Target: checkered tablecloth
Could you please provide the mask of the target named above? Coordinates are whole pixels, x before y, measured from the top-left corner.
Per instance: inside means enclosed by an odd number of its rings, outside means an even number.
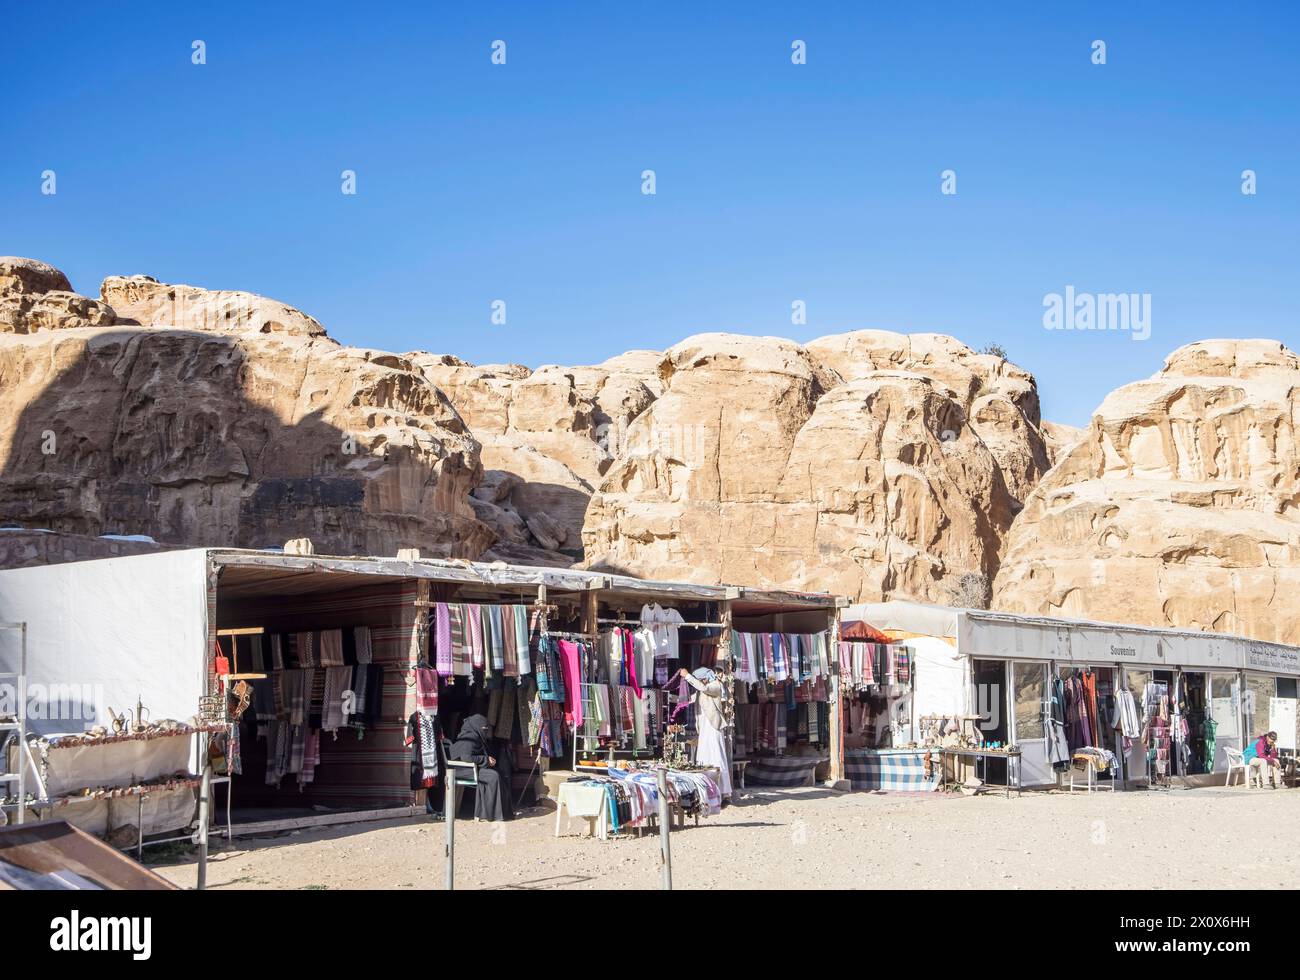
[[[854,790],[908,791],[913,792],[933,791],[939,788],[942,762],[936,755],[932,769],[933,775],[927,779],[924,773],[924,749],[912,750],[851,750],[846,753],[845,760],[846,775]]]

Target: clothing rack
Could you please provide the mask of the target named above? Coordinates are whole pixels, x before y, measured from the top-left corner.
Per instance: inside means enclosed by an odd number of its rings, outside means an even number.
[[[726,624],[722,623],[692,623],[688,622],[678,623],[649,623],[638,620],[612,619],[597,619],[597,624],[603,625],[641,627],[648,628],[659,626],[670,626],[676,628],[725,628]]]

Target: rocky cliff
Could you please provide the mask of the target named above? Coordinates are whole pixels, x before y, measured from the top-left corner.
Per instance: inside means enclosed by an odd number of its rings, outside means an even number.
[[[829,590],[864,599],[899,595],[944,602],[964,575],[988,582],[997,569],[1000,542],[1015,512],[1023,476],[1046,467],[1032,380],[995,358],[982,359],[950,338],[865,332],[821,339],[804,347],[787,340],[712,333],[689,338],[665,352],[657,370],[663,392],[629,424],[622,452],[602,480],[587,512],[583,533],[588,566],[657,577]],[[957,366],[937,351],[964,352],[969,363]]]
[[[130,316],[74,293],[63,274],[32,260],[0,259],[0,434],[0,523],[76,535],[129,534],[150,536],[162,544],[276,546],[293,537],[310,537],[319,553],[394,554],[399,547],[421,547],[426,554],[476,558],[493,541],[492,532],[474,517],[467,494],[481,479],[478,445],[448,401],[413,362],[392,354],[340,346],[323,336],[314,320],[270,299],[176,287],[188,329],[174,329],[164,321],[166,305],[147,296],[174,287],[132,279]],[[107,281],[104,296],[126,296],[119,279]]]
[[[13,525],[0,542],[0,566],[123,553],[153,545],[99,535],[149,535],[161,545],[274,546],[306,536],[320,553],[390,554],[409,546],[431,555],[592,567],[651,577],[831,591],[862,599],[901,597],[1029,612],[1236,632],[1300,644],[1300,614],[1288,600],[1300,584],[1300,358],[1275,341],[1206,341],[1174,352],[1159,375],[1112,392],[1085,430],[1042,421],[1034,378],[1001,357],[977,353],[947,335],[856,331],[800,344],[779,338],[700,333],[662,351],[635,351],[589,366],[472,365],[451,354],[392,354],[337,345],[313,317],[266,296],[163,283],[145,276],[107,278],[97,300],[78,294],[61,271],[34,259],[0,258],[0,526]]]
[[[1098,409],[1090,426],[1035,489],[1010,532],[995,591],[996,609],[1070,615],[1132,623],[1224,631],[1300,644],[1300,509],[1300,357],[1274,340],[1215,340],[1188,345],[1172,353],[1157,376],[1113,391]]]

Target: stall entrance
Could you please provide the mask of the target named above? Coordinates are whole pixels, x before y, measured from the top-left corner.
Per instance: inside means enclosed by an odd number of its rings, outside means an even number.
[[[977,723],[981,738],[986,742],[1007,743],[1009,727],[1008,710],[1008,665],[1005,661],[976,659],[971,662],[974,688],[972,702],[980,719]],[[986,783],[1005,784],[1007,780],[1007,759],[986,758],[980,761],[985,769],[982,777]]]

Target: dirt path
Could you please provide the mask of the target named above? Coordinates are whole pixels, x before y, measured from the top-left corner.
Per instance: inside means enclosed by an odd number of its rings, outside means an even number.
[[[1097,795],[1034,793],[1019,798],[841,794],[818,789],[752,790],[739,804],[672,836],[674,883],[677,888],[859,887],[888,888],[962,887],[979,888],[1300,888],[1300,859],[1293,845],[1300,835],[1300,790],[1208,789]],[[441,888],[443,879],[444,825],[411,818],[300,832],[272,838],[239,839],[217,851],[209,865],[209,884],[215,888]],[[457,837],[458,888],[658,888],[658,838],[600,841],[578,836],[586,822],[573,821],[574,836],[554,839],[554,811],[540,810],[501,826],[460,822]],[[194,863],[155,866],[178,885],[194,885]],[[1255,843],[1270,838],[1279,843],[1268,850]]]

